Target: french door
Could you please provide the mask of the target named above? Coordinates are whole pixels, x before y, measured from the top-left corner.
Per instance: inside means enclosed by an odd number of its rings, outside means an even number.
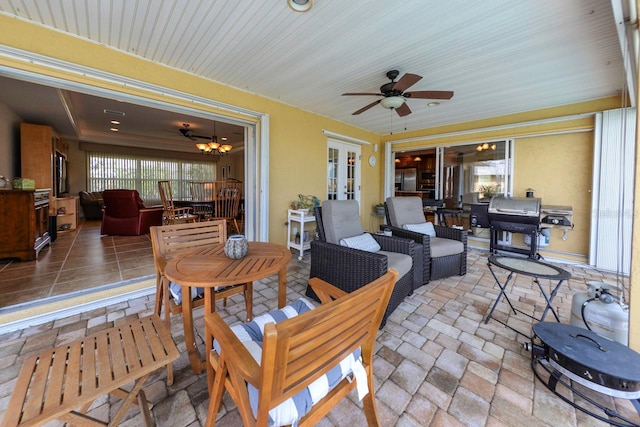
[[[360,200],[361,148],[359,145],[351,144],[331,139],[329,139],[327,146],[327,200]]]

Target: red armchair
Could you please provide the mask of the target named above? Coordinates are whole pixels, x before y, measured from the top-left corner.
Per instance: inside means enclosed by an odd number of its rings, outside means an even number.
[[[163,210],[161,206],[157,207],[146,208],[137,190],[116,189],[118,190],[105,190],[103,193],[104,207],[101,229],[101,234],[106,235],[140,235],[149,233],[150,226],[162,225],[162,218]]]

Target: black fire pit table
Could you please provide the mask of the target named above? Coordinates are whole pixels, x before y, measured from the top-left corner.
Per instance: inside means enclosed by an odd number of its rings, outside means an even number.
[[[616,411],[613,402],[605,403],[607,399],[593,399],[578,384],[608,396],[630,400],[636,410],[640,410],[640,354],[622,344],[598,335],[594,332],[574,326],[552,322],[542,322],[533,326],[533,336],[531,340],[531,366],[536,377],[551,391],[567,403],[587,414],[612,425],[626,427],[630,426],[639,427],[640,417],[633,420],[625,417]],[[592,411],[596,408],[604,412],[606,417]],[[574,395],[572,400],[565,396]]]
[[[510,326],[505,322],[492,316],[497,305],[503,296],[511,309],[516,316],[519,312],[535,320],[542,322],[550,310],[558,323],[560,321],[552,303],[562,283],[572,277],[570,273],[554,265],[529,258],[528,259],[496,255],[488,257],[488,263],[489,269],[500,289],[500,291],[485,319],[485,324],[492,318],[525,337],[531,338],[531,334],[526,334]],[[508,286],[515,273],[533,277],[533,280],[537,285],[544,298],[546,305],[540,318],[537,318],[530,314],[514,307],[506,292]],[[494,266],[510,271],[503,285],[499,280],[493,269]],[[539,279],[547,279],[552,282],[550,295],[547,294]],[[554,287],[555,280],[557,282]]]

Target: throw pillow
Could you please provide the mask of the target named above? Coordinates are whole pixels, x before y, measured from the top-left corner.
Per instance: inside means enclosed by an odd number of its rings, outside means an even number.
[[[339,241],[340,245],[356,249],[372,252],[377,252],[381,250],[381,248],[377,241],[368,233],[363,233],[363,234],[346,238],[344,238]]]
[[[402,229],[405,229],[423,234],[429,235],[431,237],[436,237],[436,233],[433,224],[430,222],[424,222],[426,223],[412,224],[404,224]]]

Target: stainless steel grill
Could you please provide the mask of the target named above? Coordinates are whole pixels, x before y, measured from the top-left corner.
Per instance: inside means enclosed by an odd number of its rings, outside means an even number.
[[[533,258],[537,258],[537,234],[540,222],[541,206],[541,199],[537,198],[523,198],[500,196],[494,196],[491,200],[488,209],[488,216],[491,232],[491,240],[490,249],[492,253],[502,250],[526,254]],[[529,249],[523,249],[498,244],[499,232],[507,232],[527,234],[531,236],[531,245]]]

